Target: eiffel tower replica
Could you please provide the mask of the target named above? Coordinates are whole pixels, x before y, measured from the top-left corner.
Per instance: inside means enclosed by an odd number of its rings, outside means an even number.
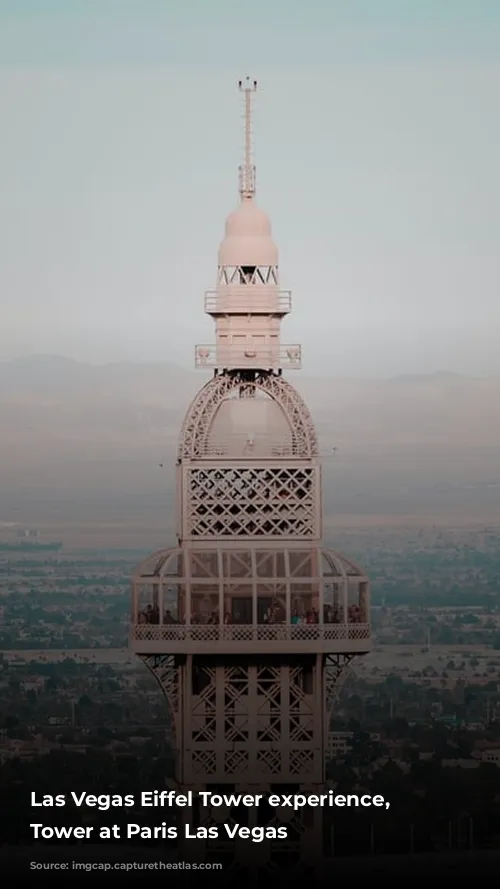
[[[353,658],[371,651],[369,578],[350,558],[323,547],[321,464],[316,432],[309,409],[283,373],[301,369],[301,345],[281,343],[281,324],[291,310],[291,292],[280,289],[278,255],[268,216],[256,205],[255,168],[252,161],[252,100],[257,84],[248,80],[239,84],[245,104],[244,159],[239,171],[240,206],[226,219],[225,236],[219,248],[216,289],[205,293],[204,307],[215,323],[215,344],[195,346],[195,366],[212,374],[187,409],[179,440],[177,458],[177,543],[146,558],[133,575],[131,647],[155,677],[167,701],[176,752],[176,785],[180,791],[276,793],[324,793],[325,784],[325,753],[335,688]],[[254,826],[287,826],[287,838],[257,842],[224,838],[179,842],[179,858],[222,862],[240,872],[278,875],[292,867],[316,872],[323,858],[323,809],[273,809],[265,804],[257,808],[227,809],[196,806],[183,812],[193,829],[226,823]]]

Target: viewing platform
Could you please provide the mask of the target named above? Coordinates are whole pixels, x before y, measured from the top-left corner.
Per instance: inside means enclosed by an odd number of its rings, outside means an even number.
[[[231,368],[265,370],[300,370],[302,365],[302,353],[301,346],[297,344],[282,344],[276,347],[268,345],[252,344],[250,341],[242,346],[236,344],[227,346],[212,344],[204,344],[195,346],[195,365],[196,369],[205,368]]]
[[[196,625],[139,623],[132,626],[131,645],[136,654],[227,654],[238,655],[246,652],[248,644],[252,654],[315,654],[350,653],[363,654],[371,651],[371,633],[369,624],[359,623],[335,625],[329,624],[311,624],[211,625]]]
[[[132,584],[131,645],[136,654],[291,654],[365,653],[371,650],[368,580],[355,564],[328,550],[295,548],[267,549],[238,549],[219,547],[213,550],[179,549],[160,551],[144,561],[134,576]]]
[[[224,285],[216,290],[206,291],[204,303],[205,311],[209,315],[228,314],[232,315],[243,314],[258,314],[283,316],[291,312],[292,304],[291,291],[280,290],[274,285],[249,286],[245,285]]]

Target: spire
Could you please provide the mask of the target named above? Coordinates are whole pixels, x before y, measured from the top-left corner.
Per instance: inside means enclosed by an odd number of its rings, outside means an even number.
[[[240,91],[244,94],[245,110],[245,140],[244,163],[239,168],[239,189],[241,200],[251,200],[255,194],[255,167],[252,163],[251,94],[257,91],[257,81],[250,81],[250,77],[246,77],[245,82],[239,81],[238,85]]]

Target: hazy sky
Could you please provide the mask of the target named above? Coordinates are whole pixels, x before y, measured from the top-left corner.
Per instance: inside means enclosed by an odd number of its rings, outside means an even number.
[[[489,0],[252,0],[0,0],[0,358],[36,352],[58,353],[86,360],[158,359],[191,365],[194,342],[212,342],[212,326],[203,313],[203,291],[214,287],[217,251],[225,217],[237,202],[237,171],[242,145],[241,101],[235,82],[247,73],[261,83],[255,118],[258,201],[270,214],[281,255],[282,285],[294,291],[294,312],[284,325],[283,340],[303,343],[306,370],[355,375],[382,375],[443,369],[475,374],[500,373],[499,239],[500,235],[500,2]]]

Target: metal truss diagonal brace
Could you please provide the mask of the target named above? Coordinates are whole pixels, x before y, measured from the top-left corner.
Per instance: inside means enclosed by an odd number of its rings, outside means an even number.
[[[180,682],[179,669],[175,662],[175,656],[154,654],[152,655],[140,656],[141,660],[150,671],[160,687],[166,699],[172,725],[176,739],[178,736],[180,708]]]
[[[249,384],[236,373],[215,376],[201,389],[191,404],[186,415],[181,432],[178,455],[180,459],[195,459],[204,456],[208,438],[216,414],[223,401],[239,388]],[[251,382],[252,386],[266,394],[279,405],[287,419],[292,435],[293,456],[301,458],[312,458],[318,456],[318,442],[311,415],[305,403],[299,394],[284,378],[271,373],[263,374]]]

